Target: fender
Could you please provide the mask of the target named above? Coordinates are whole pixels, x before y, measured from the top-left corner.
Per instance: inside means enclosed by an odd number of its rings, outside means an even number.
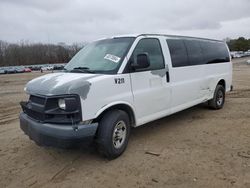
[[[226,87],[227,85],[225,78],[221,77],[217,78],[213,78],[210,83],[212,86],[210,91],[211,91],[209,95],[209,98],[213,98],[213,97],[216,87],[221,80],[224,80]],[[227,88],[224,89],[227,90]]]
[[[106,110],[116,105],[125,105],[131,108],[132,111],[134,116],[135,126],[136,124],[136,118],[137,120],[136,116],[135,109],[132,104],[129,103],[125,101],[114,101],[116,102],[112,102],[106,105],[105,105],[100,109],[99,109],[95,115],[95,119],[96,118]]]

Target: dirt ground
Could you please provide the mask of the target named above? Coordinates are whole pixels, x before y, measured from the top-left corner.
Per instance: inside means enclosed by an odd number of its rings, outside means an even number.
[[[92,148],[85,149],[67,150],[39,147],[22,132],[19,127],[18,115],[20,111],[19,102],[26,99],[23,89],[25,83],[33,78],[42,75],[38,72],[34,73],[6,75],[0,75],[0,187],[221,187],[250,187],[250,66],[243,63],[247,59],[241,59],[234,62],[233,81],[234,91],[227,94],[224,108],[218,111],[210,110],[205,105],[200,105],[165,118],[153,122],[141,127],[132,130],[128,147],[124,154],[116,160],[110,161],[103,158]],[[147,152],[153,152],[159,154],[158,156],[147,154]]]

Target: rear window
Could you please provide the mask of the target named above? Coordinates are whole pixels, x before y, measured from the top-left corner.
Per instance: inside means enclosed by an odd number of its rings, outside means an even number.
[[[169,49],[173,67],[179,67],[197,65],[228,62],[230,61],[230,59],[226,44],[222,42],[221,42],[205,40],[191,39],[167,39],[167,41]]]
[[[187,51],[185,46],[183,40],[177,39],[167,39],[167,41],[171,56],[172,64],[173,67],[177,67],[188,66],[188,60]]]
[[[205,64],[218,63],[229,62],[230,60],[229,54],[226,46],[223,42],[205,41],[200,41],[200,43],[203,53]]]

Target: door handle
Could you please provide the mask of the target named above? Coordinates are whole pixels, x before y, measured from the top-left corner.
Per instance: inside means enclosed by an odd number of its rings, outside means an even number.
[[[169,84],[170,80],[169,71],[167,71],[166,74],[166,80]]]

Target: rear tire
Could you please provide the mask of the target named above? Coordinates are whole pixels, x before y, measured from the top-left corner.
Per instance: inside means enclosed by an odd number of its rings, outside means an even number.
[[[216,110],[223,108],[225,100],[225,88],[221,85],[217,85],[214,93],[213,99],[209,100],[208,103],[209,107]]]
[[[109,159],[114,159],[121,155],[125,150],[127,146],[129,138],[130,133],[130,129],[129,118],[127,113],[121,110],[114,110],[107,112],[102,118],[99,123],[99,127],[97,133],[97,143],[98,151],[103,155]]]

